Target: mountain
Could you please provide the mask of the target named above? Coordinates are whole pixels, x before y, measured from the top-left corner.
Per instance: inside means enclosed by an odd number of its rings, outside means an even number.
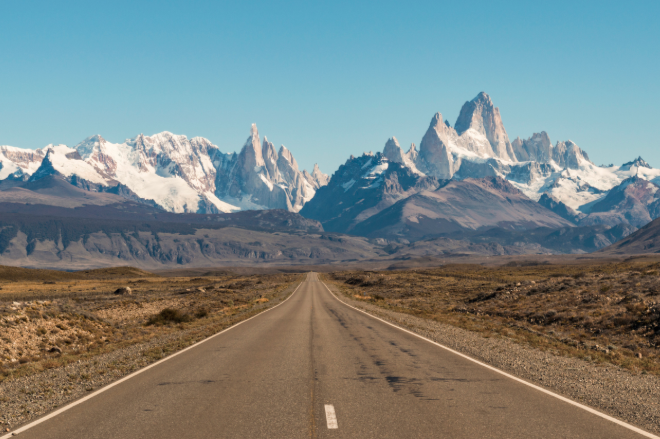
[[[353,233],[364,236],[416,240],[468,230],[476,230],[486,227],[494,227],[516,230],[527,230],[541,227],[552,228],[571,227],[573,224],[531,200],[507,181],[499,177],[487,177],[479,179],[453,180],[435,190],[421,191],[402,200],[363,221],[354,228]]]
[[[148,137],[142,134],[115,145],[97,134],[72,147],[54,144],[35,151],[0,145],[0,205],[27,203],[29,212],[52,211],[58,206],[73,209],[102,211],[125,202],[127,211],[214,214],[252,210],[283,209],[320,222],[330,232],[388,236],[396,240],[417,240],[448,233],[459,233],[491,227],[511,229],[590,227],[594,233],[625,224],[637,229],[660,215],[659,198],[660,173],[640,157],[620,166],[596,166],[585,152],[571,140],[553,141],[545,130],[511,141],[500,111],[488,94],[482,92],[462,106],[454,126],[438,112],[433,116],[417,147],[414,143],[405,152],[394,135],[386,141],[382,152],[352,156],[330,178],[315,165],[312,171],[301,170],[291,152],[284,146],[277,148],[252,125],[247,140],[239,152],[225,153],[207,139],[163,132]],[[599,241],[605,242],[616,236],[614,232]]]
[[[587,216],[582,213],[577,212],[553,196],[547,193],[543,193],[538,202],[542,206],[550,210],[561,217],[568,220],[573,223],[577,224],[583,218]]]
[[[659,217],[642,228],[613,245],[601,250],[602,253],[613,254],[645,254],[660,253],[660,219]]]
[[[114,144],[97,135],[88,138],[73,148],[62,145],[52,145],[33,151],[5,146],[0,147],[0,190],[19,185],[25,181],[34,182],[46,177],[58,176],[77,186],[95,192],[114,192],[129,199],[147,202],[171,212],[219,213],[251,209],[285,209],[296,213],[329,178],[316,166],[311,174],[300,170],[291,152],[282,145],[278,152],[266,138],[262,141],[254,124],[247,141],[239,153],[223,153],[208,140],[200,137],[191,138],[166,132],[150,136],[140,135],[121,144]]]
[[[328,230],[372,236],[387,229],[387,235],[415,237],[426,236],[435,228],[437,232],[465,228],[459,213],[447,214],[443,209],[470,205],[472,193],[462,192],[463,201],[456,195],[449,202],[441,198],[436,200],[423,191],[459,190],[453,182],[487,178],[503,178],[528,198],[554,214],[548,217],[552,227],[605,225],[609,227],[622,223],[640,227],[658,215],[654,188],[660,183],[660,170],[653,168],[641,158],[619,166],[596,166],[585,152],[571,140],[552,142],[547,132],[535,133],[527,139],[516,138],[512,143],[504,126],[501,114],[488,95],[483,92],[464,104],[453,127],[439,112],[435,114],[421,140],[419,150],[414,145],[405,153],[394,136],[387,141],[382,153],[369,153],[357,158],[352,157],[333,174],[328,184],[301,210],[301,214],[321,221]],[[472,223],[482,227],[494,225],[487,213],[505,210],[500,204],[488,205],[469,207],[465,218],[480,218]],[[421,226],[405,218],[413,218],[416,211],[424,212],[424,222]],[[393,184],[393,174],[402,185]],[[533,220],[528,226],[543,225]]]
[[[614,225],[620,223],[626,223],[638,227],[642,227],[654,219],[660,217],[660,186],[637,176],[633,176],[625,180],[620,184],[609,191],[606,196],[590,206],[589,215],[580,220],[580,224],[586,225],[597,224],[603,224]]]
[[[356,225],[399,201],[421,191],[439,187],[441,183],[434,177],[425,177],[405,162],[407,160],[394,137],[386,143],[386,153],[391,157],[399,158],[399,162],[388,159],[384,153],[368,154],[358,157],[352,157],[334,173],[328,184],[319,189],[315,197],[306,204],[300,212],[303,216],[320,221],[325,230],[332,232],[351,233]]]

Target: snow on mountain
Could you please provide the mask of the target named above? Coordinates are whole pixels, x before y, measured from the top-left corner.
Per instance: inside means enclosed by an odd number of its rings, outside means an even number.
[[[84,161],[76,149],[67,147],[66,145],[50,145],[45,148],[45,155],[39,167],[30,177],[31,181],[50,175],[58,174],[68,178],[75,176],[93,184],[108,185],[107,179],[100,175],[92,165]]]
[[[619,167],[598,167],[590,160],[588,154],[570,140],[553,142],[547,132],[535,133],[527,139],[516,138],[512,143],[504,127],[499,109],[494,106],[490,97],[483,92],[463,106],[454,127],[438,113],[434,115],[420,143],[419,152],[414,145],[405,154],[395,136],[388,139],[382,153],[366,153],[357,159],[352,156],[332,177],[327,188],[300,213],[322,221],[327,230],[351,231],[359,222],[377,214],[391,205],[416,193],[417,182],[430,177],[438,182],[456,180],[502,178],[530,199],[539,202],[546,208],[573,224],[603,224],[609,226],[624,222],[637,227],[653,218],[656,211],[655,199],[649,195],[660,182],[660,170],[654,169],[640,158]],[[390,189],[383,194],[370,192],[384,184],[395,187],[391,182],[404,176],[409,182],[405,187],[394,191]],[[637,182],[635,191],[619,186],[632,176],[650,183]],[[622,196],[607,198],[612,191],[626,193]],[[650,201],[643,201],[645,195]]]
[[[281,208],[296,212],[313,197],[316,190],[327,183],[328,177],[315,166],[312,174],[300,171],[292,154],[283,145],[278,153],[266,137],[261,145],[256,125],[253,124],[250,136],[240,153],[222,153],[218,147],[205,138],[197,137],[189,139],[185,136],[164,132],[150,136],[141,135],[117,144],[109,142],[99,135],[91,136],[72,148],[62,145],[51,145],[35,151],[5,146],[0,147],[0,181],[8,178],[37,180],[48,175],[60,175],[73,183],[91,190],[104,190],[121,185],[134,195],[145,200],[151,200],[166,210],[179,213],[186,212],[213,213],[255,209]]]
[[[408,154],[403,154],[395,138],[389,140],[383,152],[388,159],[402,164],[415,172],[440,179],[463,179],[496,176],[505,178],[531,199],[538,201],[544,193],[571,209],[588,215],[591,206],[606,196],[609,191],[634,175],[660,185],[660,170],[651,168],[641,157],[621,166],[600,167],[591,162],[587,153],[570,140],[557,142],[553,145],[547,132],[536,133],[527,139],[517,138],[511,143],[504,127],[499,109],[494,106],[490,97],[482,92],[471,101],[464,103],[454,127],[442,119],[441,113],[436,113],[422,139],[419,152],[412,147]]]
[[[28,150],[10,146],[0,146],[0,181],[10,177],[20,179],[25,176],[31,175],[38,169],[45,154],[42,149],[32,150]]]

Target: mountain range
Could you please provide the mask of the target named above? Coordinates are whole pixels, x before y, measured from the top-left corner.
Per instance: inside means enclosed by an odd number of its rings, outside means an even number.
[[[110,143],[98,135],[87,138],[73,148],[62,145],[49,145],[41,149],[29,150],[0,145],[0,190],[28,185],[49,176],[61,176],[71,184],[89,191],[115,193],[125,198],[157,206],[169,212],[184,213],[215,213],[248,210],[281,209],[297,212],[312,198],[319,187],[327,183],[328,178],[316,165],[311,173],[299,170],[297,162],[289,150],[282,145],[278,150],[265,138],[260,140],[257,128],[253,123],[248,139],[239,153],[222,153],[219,148],[208,140],[200,137],[189,139],[185,136],[165,132],[151,136],[139,135],[120,144]]]
[[[418,240],[492,227],[516,230],[537,228],[582,227],[629,225],[628,233],[660,216],[660,170],[654,169],[640,157],[620,166],[596,166],[582,149],[569,140],[552,143],[547,132],[536,133],[527,139],[509,139],[500,114],[487,94],[481,93],[464,104],[453,127],[440,113],[434,115],[418,149],[413,143],[405,153],[395,137],[389,138],[382,152],[353,156],[333,174],[327,186],[321,187],[300,212],[304,216],[320,221],[327,230],[390,239]]]
[[[510,140],[497,107],[485,92],[464,104],[453,126],[436,112],[418,147],[413,143],[405,153],[394,136],[386,141],[382,152],[352,156],[329,177],[316,164],[311,172],[301,170],[291,152],[284,145],[277,149],[265,136],[262,140],[254,123],[240,152],[225,152],[205,138],[162,133],[150,136],[140,135],[116,145],[95,134],[73,147],[52,144],[36,151],[0,145],[0,208],[2,213],[19,217],[2,217],[3,261],[10,253],[37,264],[35,249],[48,240],[57,249],[59,262],[69,254],[56,237],[70,232],[87,243],[97,232],[114,233],[109,221],[145,221],[158,230],[171,230],[162,224],[177,223],[210,230],[243,228],[262,233],[309,233],[316,249],[271,254],[303,255],[303,259],[325,254],[329,262],[368,254],[372,257],[466,253],[496,254],[589,252],[603,248],[629,236],[660,216],[660,170],[653,168],[640,157],[620,166],[596,166],[586,152],[569,140],[552,143],[547,132],[534,133],[528,138]],[[46,240],[36,231],[28,216],[56,218],[97,219],[95,231],[74,227],[75,233],[61,222],[57,233],[51,231]],[[123,245],[139,245],[123,238],[104,254],[88,248],[79,258],[106,258],[106,254],[122,254]],[[225,260],[232,252],[209,258],[201,251],[211,238],[198,240],[186,230],[189,248],[196,247],[197,258]],[[358,251],[342,255],[341,246],[320,236],[342,236]],[[171,260],[154,250],[154,240],[139,244],[154,251],[151,263],[158,264]],[[253,211],[282,211],[265,222]],[[130,258],[139,258],[146,250],[137,250]],[[330,241],[332,252],[319,251]],[[288,241],[276,239],[277,245],[287,247]],[[356,241],[346,235],[365,237]],[[179,255],[173,260],[189,260]]]

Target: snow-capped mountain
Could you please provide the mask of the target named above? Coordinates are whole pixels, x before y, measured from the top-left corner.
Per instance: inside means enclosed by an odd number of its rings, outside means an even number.
[[[110,143],[99,135],[92,136],[72,148],[62,145],[51,145],[39,150],[27,150],[6,146],[0,147],[0,180],[34,181],[49,175],[58,175],[87,190],[106,192],[110,188],[122,185],[122,193],[130,193],[130,197],[152,202],[170,212],[192,212],[207,213],[228,212],[249,209],[285,209],[296,212],[313,197],[317,189],[327,183],[328,177],[315,166],[312,174],[300,170],[290,151],[283,146],[277,151],[265,137],[262,144],[255,124],[247,141],[240,153],[224,153],[207,139],[199,137],[190,138],[165,132],[150,136],[140,135],[119,144]]]
[[[488,95],[482,92],[463,106],[453,127],[439,112],[434,115],[417,148],[413,143],[405,153],[395,137],[388,139],[381,153],[352,157],[330,178],[315,165],[313,171],[300,170],[291,152],[284,145],[278,149],[265,137],[261,139],[255,124],[239,153],[225,153],[208,140],[200,137],[191,138],[166,132],[149,136],[141,135],[116,144],[97,136],[89,137],[73,148],[54,144],[35,151],[0,145],[0,191],[53,175],[85,190],[119,195],[135,201],[158,206],[170,212],[192,212],[209,213],[278,208],[296,212],[308,213],[326,222],[327,229],[349,231],[362,221],[401,200],[421,191],[437,190],[450,180],[493,177],[503,178],[529,198],[575,225],[612,225],[624,222],[639,227],[660,215],[656,192],[660,184],[660,170],[653,168],[640,157],[620,166],[596,166],[585,152],[570,140],[552,142],[547,132],[534,133],[528,138],[510,140],[499,110]],[[322,199],[307,205],[326,184]]]
[[[320,191],[317,199],[306,205],[301,213],[321,221],[328,230],[360,230],[359,223],[380,212],[397,201],[411,196],[420,191],[406,189],[388,193],[387,198],[373,193],[375,188],[392,180],[392,166],[396,164],[395,176],[406,175],[408,188],[415,188],[418,181],[430,178],[436,179],[436,191],[442,190],[446,181],[496,177],[505,179],[527,197],[575,225],[614,225],[624,223],[639,227],[659,216],[656,191],[660,182],[660,170],[654,169],[640,158],[620,166],[598,167],[590,160],[588,154],[571,141],[558,141],[553,145],[547,132],[535,133],[527,139],[516,138],[511,142],[505,129],[499,109],[494,106],[490,97],[482,92],[471,101],[464,103],[454,127],[439,112],[435,114],[420,143],[419,152],[413,143],[407,152],[403,152],[395,136],[387,140],[382,154],[366,153],[357,159],[352,156],[332,177],[327,187]],[[437,203],[437,209],[442,208],[442,203]]]

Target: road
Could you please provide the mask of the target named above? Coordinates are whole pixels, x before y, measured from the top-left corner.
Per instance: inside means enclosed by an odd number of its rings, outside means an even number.
[[[19,434],[20,438],[104,439],[113,438],[476,438],[641,438],[640,434],[493,371],[344,305],[330,293],[314,273],[310,273],[294,294],[281,305],[125,381]]]

